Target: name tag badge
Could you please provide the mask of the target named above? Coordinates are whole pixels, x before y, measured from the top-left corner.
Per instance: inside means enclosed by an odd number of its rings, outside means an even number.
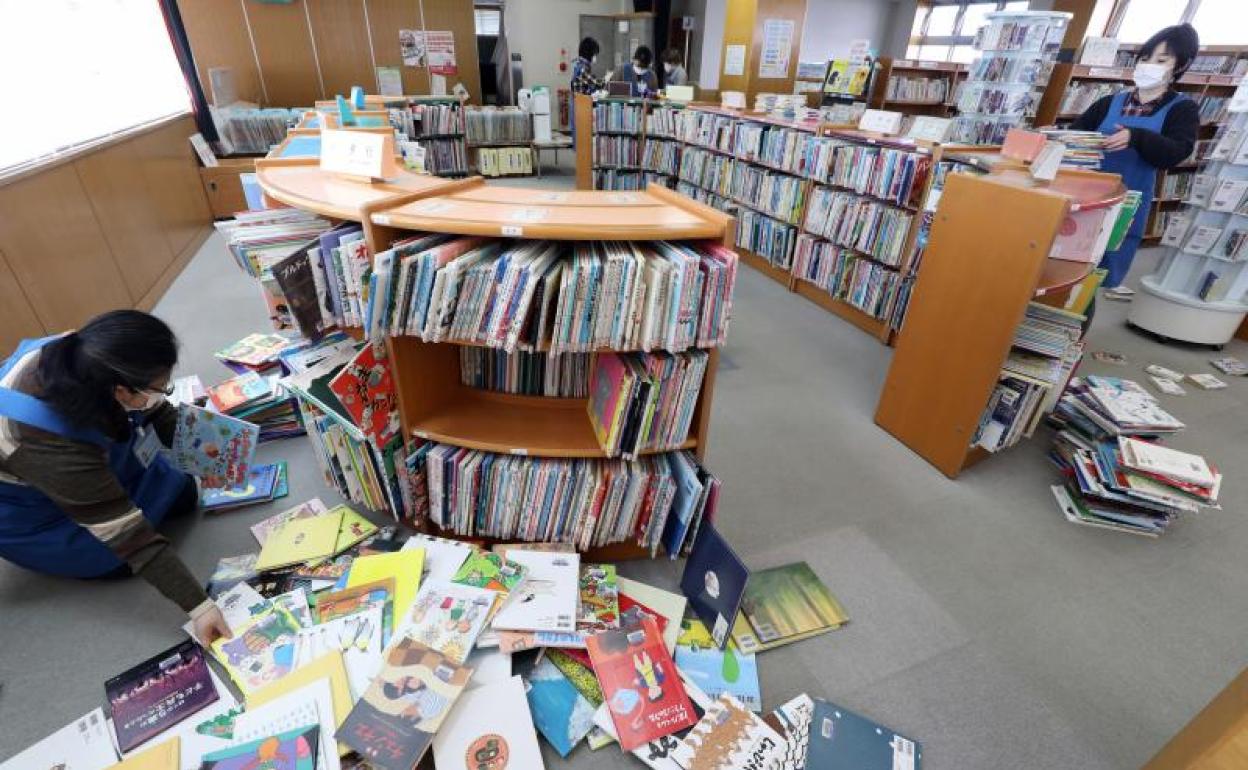
[[[134,447],[135,456],[145,468],[149,466],[161,448],[161,444],[155,430],[148,428],[138,428],[140,435],[136,441]]]

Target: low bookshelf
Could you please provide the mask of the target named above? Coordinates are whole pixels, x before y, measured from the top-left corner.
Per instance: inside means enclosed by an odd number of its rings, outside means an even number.
[[[871,108],[895,111],[908,115],[924,115],[947,118],[955,113],[957,90],[966,79],[968,71],[966,65],[952,62],[928,61],[880,57],[868,103]]]

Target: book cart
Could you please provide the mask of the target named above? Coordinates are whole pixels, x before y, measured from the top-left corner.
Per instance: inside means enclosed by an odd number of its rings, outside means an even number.
[[[1050,258],[1053,248],[1073,222],[1085,217],[1101,218],[1120,204],[1126,192],[1117,176],[1096,172],[1061,170],[1053,183],[1037,182],[1015,164],[1001,162],[983,176],[957,172],[946,177],[903,331],[899,336],[875,415],[875,422],[950,478],[989,454],[972,444],[972,439],[1010,353],[1018,327],[1033,299],[1061,307],[1066,294],[1092,271],[1100,254],[1069,255],[1081,260]]]

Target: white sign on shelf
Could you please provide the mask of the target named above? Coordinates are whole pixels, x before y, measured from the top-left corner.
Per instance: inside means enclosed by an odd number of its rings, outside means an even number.
[[[383,134],[359,131],[335,130],[322,130],[320,166],[323,170],[374,179],[387,178],[387,171],[392,171],[394,164],[392,150],[388,149],[387,136]]]
[[[916,116],[907,133],[908,138],[919,140],[923,140],[940,143],[945,141],[952,123],[951,119],[920,115]]]
[[[1244,112],[1248,112],[1248,78],[1245,78],[1236,89],[1230,100],[1227,108],[1229,112],[1235,113]]]
[[[1045,143],[1043,147],[1030,165],[1031,176],[1035,179],[1051,181],[1056,177],[1066,151],[1066,146],[1062,143],[1050,140]]]
[[[1090,67],[1088,72],[1090,76],[1095,77],[1118,78],[1122,76],[1122,71],[1118,68],[1110,66],[1111,67]]]
[[[894,134],[899,133],[903,116],[901,112],[870,109],[866,109],[863,113],[858,126],[860,130],[886,134]]]

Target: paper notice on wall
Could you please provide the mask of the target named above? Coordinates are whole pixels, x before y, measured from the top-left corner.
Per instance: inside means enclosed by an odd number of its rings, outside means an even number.
[[[376,72],[379,94],[386,96],[399,96],[403,95],[403,88],[401,72],[401,68],[397,67],[377,67]]]
[[[440,74],[434,73],[430,77],[430,89],[431,95],[438,96],[443,96],[447,95],[447,82],[446,77]]]
[[[425,44],[429,68],[431,73],[446,76],[453,76],[458,74],[455,52],[454,34],[450,31],[427,31],[425,33]]]
[[[1106,67],[1113,67],[1116,63],[1117,52],[1119,47],[1119,41],[1114,38],[1089,36],[1085,38],[1081,49],[1079,63],[1084,65]]]
[[[743,76],[745,71],[746,49],[746,45],[729,45],[725,47],[724,65],[723,74],[727,76]]]
[[[789,73],[790,58],[794,32],[794,24],[793,20],[775,19],[766,19],[764,23],[762,50],[759,63],[759,78],[787,79]]]
[[[797,67],[797,78],[800,80],[817,80],[822,81],[826,71],[827,66],[827,62],[809,61],[799,61]]]
[[[419,30],[399,29],[400,50],[402,61],[405,66],[418,67],[426,66],[426,47],[424,31]]]

